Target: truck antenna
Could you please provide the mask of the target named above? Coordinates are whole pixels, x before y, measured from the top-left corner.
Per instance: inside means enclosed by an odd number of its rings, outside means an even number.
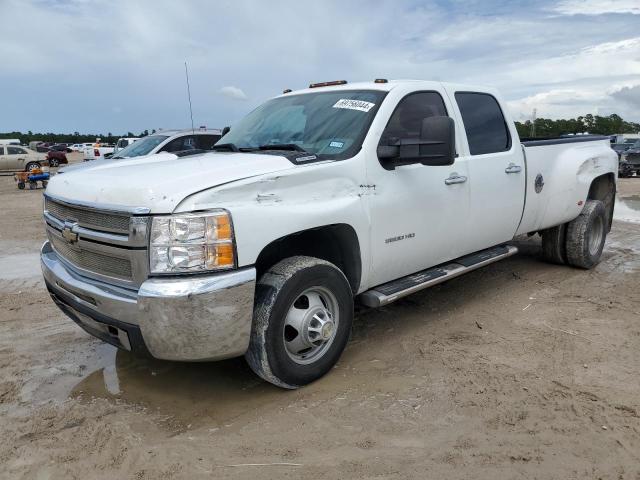
[[[185,60],[185,72],[187,88],[188,97],[190,113],[191,123],[192,129],[192,133],[194,133],[194,127],[193,116],[191,99],[190,92],[189,78],[188,71],[187,63]]]

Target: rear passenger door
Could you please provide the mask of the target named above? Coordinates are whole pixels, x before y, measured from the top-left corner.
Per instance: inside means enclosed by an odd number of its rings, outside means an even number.
[[[468,253],[503,243],[513,238],[523,213],[526,174],[523,156],[519,142],[512,140],[518,138],[515,132],[515,126],[507,124],[504,114],[497,99],[492,94],[466,91],[449,92],[465,128],[467,148],[461,154],[468,166],[470,197],[470,207],[466,241],[466,249]]]

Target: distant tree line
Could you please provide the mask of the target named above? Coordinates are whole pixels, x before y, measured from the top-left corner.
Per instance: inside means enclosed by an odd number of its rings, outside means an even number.
[[[563,119],[555,120],[543,118],[539,118],[535,119],[535,130],[532,129],[532,122],[528,120],[523,123],[519,122],[515,122],[520,137],[531,137],[534,130],[535,132],[535,137],[551,137],[570,134],[588,133],[593,134],[609,135],[625,133],[640,133],[640,123],[629,122],[622,119],[619,115],[615,114],[607,116],[601,116],[588,114],[572,119]]]
[[[626,121],[616,114],[601,116],[588,114],[572,119],[562,119],[556,120],[541,118],[535,119],[535,131],[532,127],[532,122],[528,120],[524,122],[515,122],[518,133],[522,138],[531,137],[534,131],[536,137],[549,137],[572,134],[586,133],[608,135],[626,133],[640,133],[640,123]],[[25,145],[32,141],[37,141],[61,143],[78,143],[93,142],[99,137],[103,143],[115,143],[119,137],[142,137],[155,133],[156,129],[150,130],[145,130],[137,135],[131,132],[120,135],[115,135],[111,133],[83,134],[76,132],[68,134],[21,132],[0,133],[0,139],[19,138]]]
[[[23,144],[28,144],[32,141],[36,141],[60,143],[86,143],[95,142],[98,137],[104,143],[115,143],[120,137],[143,137],[155,133],[156,129],[150,130],[145,130],[137,135],[132,132],[127,132],[120,135],[115,135],[109,131],[106,135],[102,133],[90,134],[82,134],[75,132],[69,134],[59,133],[33,133],[31,130],[25,133],[17,131],[5,133],[0,133],[0,139],[19,139]]]

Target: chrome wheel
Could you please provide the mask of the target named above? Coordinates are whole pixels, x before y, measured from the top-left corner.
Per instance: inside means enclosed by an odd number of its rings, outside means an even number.
[[[310,364],[322,357],[329,349],[335,338],[338,327],[339,317],[339,311],[338,302],[334,294],[324,287],[311,287],[301,293],[290,307],[285,319],[283,335],[286,351],[291,360],[299,364]]]
[[[601,244],[604,233],[604,224],[602,216],[596,216],[593,223],[590,234],[589,238],[589,242],[588,246],[590,255],[597,255]]]

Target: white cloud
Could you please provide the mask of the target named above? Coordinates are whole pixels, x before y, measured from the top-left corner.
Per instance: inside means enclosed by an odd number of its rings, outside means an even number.
[[[224,86],[219,91],[220,94],[232,99],[237,100],[247,100],[248,97],[243,90],[237,87],[233,86]]]
[[[17,59],[0,77],[0,90],[13,92],[3,100],[0,131],[134,131],[162,127],[182,128],[190,124],[183,62],[188,61],[195,123],[219,127],[232,124],[261,102],[287,88],[303,88],[312,82],[343,78],[352,81],[379,78],[418,78],[494,86],[517,108],[517,115],[528,114],[535,102],[541,115],[567,116],[611,107],[630,120],[640,121],[640,109],[633,107],[626,88],[636,87],[640,78],[640,41],[633,2],[613,2],[589,0],[585,2],[529,2],[524,9],[519,2],[465,0],[446,2],[431,0],[396,0],[392,2],[279,0],[277,9],[271,3],[244,1],[227,2],[156,0],[55,0],[0,0],[0,18],[12,18],[3,25],[0,58]],[[56,24],[55,41],[43,42],[41,32]],[[616,15],[574,15],[569,12],[613,12],[627,13]],[[58,115],[71,104],[83,105],[71,115]],[[299,32],[273,25],[305,25]],[[113,109],[113,105],[122,107],[122,114]]]
[[[598,15],[615,13],[626,14],[640,14],[640,3],[636,0],[569,0],[562,1],[552,10],[558,13],[565,15]]]

